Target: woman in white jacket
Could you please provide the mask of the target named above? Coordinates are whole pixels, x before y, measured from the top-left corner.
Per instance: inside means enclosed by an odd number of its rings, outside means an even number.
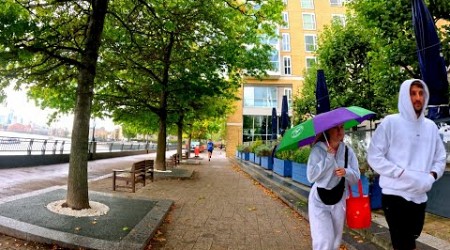
[[[382,190],[382,205],[389,228],[392,242],[394,249],[416,249],[415,241],[419,236],[423,228],[427,198],[426,192],[430,190],[434,182],[443,175],[446,162],[446,152],[436,124],[423,115],[428,102],[429,96],[428,88],[422,80],[413,79],[403,82],[400,88],[398,103],[399,114],[386,116],[373,135],[368,150],[368,163],[380,176],[380,186]]]
[[[308,201],[308,211],[313,249],[316,250],[335,250],[340,248],[345,218],[345,214],[346,204],[345,199],[347,195],[345,191],[348,184],[352,185],[357,183],[360,177],[359,165],[355,154],[351,147],[346,146],[342,141],[344,137],[344,129],[342,124],[326,131],[324,135],[320,136],[312,148],[308,161],[307,168],[307,177],[310,182],[314,184],[311,189]],[[345,169],[345,156],[347,150],[347,166]]]

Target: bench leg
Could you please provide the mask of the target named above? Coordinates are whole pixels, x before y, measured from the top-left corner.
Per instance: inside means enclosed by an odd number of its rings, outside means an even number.
[[[116,185],[116,172],[113,172],[113,191],[115,191]]]

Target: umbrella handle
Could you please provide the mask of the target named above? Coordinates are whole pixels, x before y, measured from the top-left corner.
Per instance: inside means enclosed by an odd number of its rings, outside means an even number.
[[[325,132],[322,132],[326,142],[328,148],[329,147],[330,147],[327,137]]]

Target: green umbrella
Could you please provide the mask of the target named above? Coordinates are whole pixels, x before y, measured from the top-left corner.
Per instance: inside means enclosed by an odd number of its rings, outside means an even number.
[[[341,107],[315,116],[302,123],[286,131],[276,151],[291,150],[313,143],[317,135],[325,131],[338,125],[343,124],[345,129],[355,126],[363,121],[371,118],[375,116],[375,112],[356,106],[349,107]]]

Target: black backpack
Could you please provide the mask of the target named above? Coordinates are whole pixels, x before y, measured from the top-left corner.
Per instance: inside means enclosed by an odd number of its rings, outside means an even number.
[[[329,205],[333,205],[339,202],[342,198],[344,193],[345,187],[345,179],[343,176],[340,181],[336,186],[329,190],[324,188],[317,187],[317,190],[320,198],[324,204]],[[345,163],[344,168],[347,168],[348,158],[348,149],[346,145],[345,148]]]

